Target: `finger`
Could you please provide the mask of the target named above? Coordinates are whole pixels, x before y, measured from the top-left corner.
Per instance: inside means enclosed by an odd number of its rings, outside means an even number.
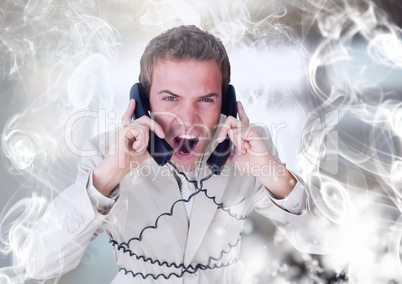
[[[127,125],[131,123],[132,121],[132,117],[135,109],[136,103],[134,99],[131,99],[129,102],[126,110],[122,117],[122,123],[125,125]]]
[[[230,129],[228,133],[228,135],[235,147],[234,151],[239,155],[243,155],[247,153],[247,146],[244,144],[248,142],[244,140],[241,132],[240,129],[236,128],[234,129]]]
[[[134,134],[133,132],[134,140],[131,146],[134,151],[141,152],[146,149],[147,146],[149,141],[149,134],[148,130],[144,127],[145,128],[138,129]]]
[[[147,145],[148,144],[143,142],[148,139],[149,133],[149,129],[144,126],[134,123],[132,123],[126,126],[122,125],[119,127],[118,142],[120,149],[127,155],[140,154],[145,147],[142,147],[143,144]]]
[[[144,138],[142,134],[140,134],[140,129],[136,128],[132,128],[134,129],[126,129],[125,132],[125,140],[129,147],[127,148],[137,149],[139,144],[138,141],[144,141],[145,138]],[[138,146],[134,147],[134,143],[138,144],[136,145]]]
[[[253,137],[250,138],[250,135],[253,129],[249,127],[245,129],[244,127],[240,127],[238,128],[233,128],[229,130],[228,134],[235,147],[235,152],[239,155],[243,155],[247,154],[248,150],[251,149],[252,145],[251,145],[250,141]]]
[[[249,125],[249,119],[241,102],[239,101],[237,101],[237,106],[239,118],[240,121],[242,126],[244,127],[248,127]]]
[[[228,116],[225,120],[223,124],[222,124],[217,136],[217,142],[220,143],[224,140],[226,139],[226,137],[231,129],[235,129],[240,127],[240,121],[235,118],[231,116]]]
[[[148,130],[154,131],[157,136],[163,139],[164,137],[165,139],[165,133],[161,125],[154,120],[150,118],[151,117],[145,115],[135,120],[133,124],[140,124],[147,127]]]
[[[143,154],[146,149],[148,145],[149,139],[149,128],[145,125],[138,123],[134,122],[129,125],[124,127],[124,139],[122,142],[124,141],[125,145],[125,150],[126,148],[129,152],[128,153],[137,155],[138,154]]]

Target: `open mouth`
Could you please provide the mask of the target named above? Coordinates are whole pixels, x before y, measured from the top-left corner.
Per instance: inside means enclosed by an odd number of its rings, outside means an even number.
[[[175,147],[181,154],[186,155],[192,152],[199,140],[197,136],[191,135],[179,135],[174,138]]]

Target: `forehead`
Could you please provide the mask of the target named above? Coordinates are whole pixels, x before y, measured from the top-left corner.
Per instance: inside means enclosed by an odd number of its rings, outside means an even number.
[[[220,93],[222,86],[222,74],[217,62],[213,60],[202,60],[204,61],[188,59],[190,60],[159,60],[154,66],[151,86],[158,87],[184,89],[193,88],[204,89],[202,88],[211,89],[216,92],[218,88]]]

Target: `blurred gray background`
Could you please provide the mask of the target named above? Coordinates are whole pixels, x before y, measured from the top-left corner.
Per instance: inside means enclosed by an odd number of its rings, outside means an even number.
[[[232,64],[232,82],[252,121],[264,124],[270,129],[282,160],[289,168],[305,177],[307,173],[346,189],[343,193],[352,201],[352,210],[348,211],[351,229],[345,251],[325,257],[302,254],[294,249],[269,221],[253,214],[247,222],[243,240],[242,259],[255,276],[255,283],[348,283],[351,278],[357,283],[397,283],[402,280],[400,240],[401,184],[398,180],[402,175],[401,156],[402,117],[400,104],[402,100],[401,69],[402,47],[401,43],[402,7],[398,0],[378,1],[227,1],[75,1],[3,1],[0,5],[0,125],[2,142],[0,181],[0,282],[10,277],[12,283],[35,283],[35,281],[18,277],[20,271],[9,249],[10,245],[17,251],[19,239],[9,244],[11,231],[31,207],[41,212],[40,195],[48,201],[74,181],[79,156],[66,146],[67,132],[79,148],[88,138],[117,125],[127,102],[129,88],[137,81],[139,57],[148,40],[168,28],[180,24],[195,24],[217,35],[227,47]],[[59,279],[57,283],[110,283],[117,271],[108,237],[103,234],[90,245],[79,267]],[[84,110],[89,111],[69,129],[70,118]],[[318,141],[317,148],[305,147],[303,139]],[[332,147],[336,144],[336,163],[330,160]],[[331,141],[326,132],[337,131],[336,141]],[[334,125],[326,115],[338,111]],[[306,132],[305,128],[312,125],[317,132]]]

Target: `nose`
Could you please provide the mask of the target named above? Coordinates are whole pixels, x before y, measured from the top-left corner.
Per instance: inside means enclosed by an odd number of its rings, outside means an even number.
[[[195,104],[191,102],[186,102],[181,105],[181,109],[179,111],[180,120],[181,120],[180,124],[182,124],[187,129],[192,126],[200,122],[199,116],[199,112]]]

